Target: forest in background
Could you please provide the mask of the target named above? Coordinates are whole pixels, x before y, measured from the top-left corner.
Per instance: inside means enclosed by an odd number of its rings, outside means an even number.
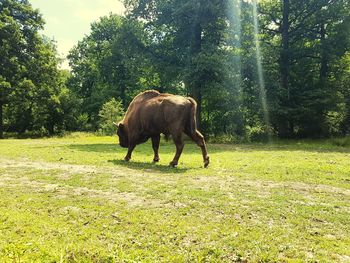
[[[133,97],[143,90],[151,89],[189,96],[197,99],[200,128],[207,137],[224,137],[228,139],[265,140],[272,135],[281,138],[303,138],[341,136],[350,134],[350,0],[271,0],[252,1],[234,0],[123,0],[127,11],[125,16],[110,14],[91,24],[91,32],[75,45],[68,57],[71,71],[58,69],[62,59],[58,57],[54,41],[40,34],[45,23],[40,11],[33,9],[29,0],[0,0],[0,138],[10,134],[24,134],[53,135],[68,131],[99,131],[103,133],[114,133],[113,121],[120,119]]]

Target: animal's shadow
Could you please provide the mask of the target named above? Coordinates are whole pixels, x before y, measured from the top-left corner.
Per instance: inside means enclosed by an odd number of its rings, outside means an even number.
[[[350,153],[350,147],[338,147],[325,144],[325,145],[320,144],[316,141],[309,140],[311,141],[282,141],[274,143],[227,144],[209,144],[208,149],[209,155],[219,153],[234,151],[240,151],[245,153],[249,152],[270,151],[301,151],[325,153],[330,152]],[[122,155],[126,155],[126,149],[121,147],[117,144],[105,144],[101,143],[99,144],[72,144],[67,147],[71,149],[88,152],[109,153],[114,153]],[[191,141],[186,141],[185,148],[183,154],[186,155],[200,154],[200,148]],[[168,154],[172,155],[175,154],[175,147],[173,143],[161,141],[160,150],[160,154]],[[147,152],[152,156],[152,145],[148,142],[137,146],[136,151],[143,152]],[[149,162],[148,165],[152,165]]]
[[[127,168],[135,170],[140,170],[156,172],[167,173],[184,173],[189,169],[185,167],[182,167],[178,166],[174,168],[169,165],[162,164],[150,162],[131,161],[127,162],[128,161],[117,159],[113,159],[115,160],[108,160],[108,162],[112,163],[115,165],[127,167]]]
[[[101,143],[99,144],[72,144],[68,146],[69,148],[74,150],[90,152],[103,153],[122,153],[126,150],[120,147],[116,144],[105,144]]]
[[[108,162],[118,166],[122,166],[126,167],[130,169],[150,171],[166,173],[183,173],[190,169],[182,166],[181,161],[177,167],[171,167],[166,163],[162,162],[158,163],[154,163],[151,161],[153,158],[153,153],[151,144],[148,142],[138,146],[133,154],[136,156],[139,155],[146,155],[149,160],[143,159],[131,159],[128,163],[123,159],[126,153],[127,149],[119,147],[119,145],[115,144],[87,144],[69,145],[69,148],[80,151],[93,152],[107,154],[116,154],[118,159],[112,159],[108,160]],[[175,146],[170,143],[161,143],[161,150],[160,155],[165,154],[172,156],[175,152]]]

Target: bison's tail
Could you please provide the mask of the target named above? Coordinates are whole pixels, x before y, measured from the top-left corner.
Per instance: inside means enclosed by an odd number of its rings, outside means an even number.
[[[197,104],[195,100],[191,98],[189,98],[187,99],[191,102],[191,106],[190,123],[190,130],[191,134],[195,134],[195,133],[197,129],[197,119],[196,121],[197,116],[195,115],[197,115],[196,110],[197,112]]]

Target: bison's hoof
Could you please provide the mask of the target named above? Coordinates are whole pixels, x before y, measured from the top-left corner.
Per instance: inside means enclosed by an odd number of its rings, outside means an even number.
[[[208,155],[205,159],[204,163],[204,167],[207,168],[209,164],[210,160],[209,162],[209,157]]]
[[[173,161],[172,162],[171,161],[169,165],[172,167],[176,167],[178,163]]]
[[[124,160],[127,162],[129,162],[130,158],[129,157],[125,157]]]
[[[153,161],[154,163],[159,162],[160,159],[158,158],[154,158]]]

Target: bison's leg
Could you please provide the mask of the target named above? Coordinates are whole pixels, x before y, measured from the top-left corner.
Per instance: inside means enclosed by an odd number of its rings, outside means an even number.
[[[153,162],[159,162],[159,155],[158,153],[160,141],[160,135],[156,135],[156,136],[151,137],[153,150],[154,150],[154,157]]]
[[[203,157],[204,165],[204,167],[207,167],[209,164],[209,155],[208,157],[205,141],[203,136],[197,129],[196,132],[193,134],[188,134],[187,132],[187,135],[195,141],[197,145],[201,148]]]
[[[182,138],[182,134],[180,131],[179,135],[172,135],[174,143],[175,143],[176,147],[176,153],[173,159],[170,163],[170,166],[175,167],[178,163],[178,161],[180,157],[184,147],[184,144]]]
[[[129,145],[127,154],[124,159],[125,161],[129,161],[131,158],[132,151],[133,151],[136,145],[132,144],[130,145]]]

